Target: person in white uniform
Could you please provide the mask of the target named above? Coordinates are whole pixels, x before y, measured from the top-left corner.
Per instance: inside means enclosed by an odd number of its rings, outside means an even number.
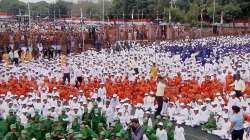
[[[168,140],[167,131],[164,129],[163,124],[164,123],[160,122],[158,124],[158,129],[157,127],[156,134],[157,140]]]
[[[183,126],[182,128],[178,123],[176,127],[175,126],[174,135],[174,139],[177,140],[185,140],[185,134]]]

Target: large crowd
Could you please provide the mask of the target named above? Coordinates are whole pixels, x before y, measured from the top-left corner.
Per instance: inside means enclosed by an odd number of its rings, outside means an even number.
[[[9,140],[26,140],[30,139],[49,140],[65,139],[70,140],[94,139],[101,140],[109,139],[116,140],[185,140],[183,125],[194,127],[200,127],[204,131],[218,136],[222,139],[230,139],[232,133],[244,133],[244,139],[249,139],[250,127],[249,128],[250,114],[250,35],[240,36],[213,37],[194,40],[183,40],[171,42],[165,41],[146,44],[131,42],[130,47],[124,46],[126,43],[121,43],[119,49],[103,49],[99,51],[89,50],[76,55],[58,56],[50,59],[39,57],[35,59],[30,55],[29,59],[24,59],[17,53],[14,61],[6,63],[4,59],[0,66],[0,139]],[[161,104],[159,96],[163,100]],[[232,140],[238,139],[233,136]]]

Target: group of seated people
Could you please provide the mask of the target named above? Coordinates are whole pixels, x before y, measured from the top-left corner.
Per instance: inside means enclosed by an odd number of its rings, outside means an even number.
[[[240,126],[244,133],[244,138],[249,138],[250,105],[249,50],[245,48],[249,45],[249,36],[241,36],[239,37],[224,37],[193,40],[191,44],[184,41],[154,43],[150,45],[133,42],[129,50],[123,49],[119,51],[105,50],[98,52],[91,50],[75,55],[70,55],[66,58],[49,60],[45,59],[33,60],[27,63],[22,62],[18,65],[11,65],[5,66],[0,63],[0,139],[9,140],[25,140],[29,139],[48,140],[66,139],[71,140],[93,139],[102,140],[108,139],[117,140],[184,140],[186,135],[184,131],[185,126],[197,127],[211,134],[217,135],[222,139],[229,139],[232,129],[240,125],[232,126],[232,122],[238,119],[237,114],[242,114],[244,122]],[[157,84],[159,74],[164,80],[165,88],[163,105],[159,115],[155,115],[159,107],[156,100]],[[79,75],[83,78],[79,86],[75,87],[75,80],[69,80],[63,84],[61,65],[66,62],[70,67],[70,79],[76,79]],[[211,46],[211,50],[207,51],[206,47]],[[236,81],[241,81],[237,85]]]

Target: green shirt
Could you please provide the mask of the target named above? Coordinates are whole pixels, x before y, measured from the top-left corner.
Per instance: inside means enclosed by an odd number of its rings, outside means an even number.
[[[19,136],[20,136],[18,132],[12,133],[14,132],[8,132],[4,138],[4,140],[18,140]]]
[[[7,132],[8,132],[8,125],[6,121],[4,120],[0,120],[0,140],[2,140]]]

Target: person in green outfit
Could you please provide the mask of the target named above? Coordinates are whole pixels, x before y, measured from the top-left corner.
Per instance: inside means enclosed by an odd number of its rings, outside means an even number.
[[[67,140],[73,140],[74,138],[74,133],[73,129],[69,129],[66,137]]]
[[[75,115],[73,120],[71,129],[75,132],[79,132],[80,130],[80,125],[78,121],[78,117],[76,116]]]
[[[8,125],[9,128],[10,128],[11,123],[12,124],[15,124],[16,122],[17,117],[16,116],[14,113],[14,111],[15,110],[11,109],[9,111],[8,117],[7,115],[6,121]],[[8,129],[8,130],[9,130],[9,129]]]
[[[91,126],[94,132],[97,133],[98,133],[98,124],[101,123],[101,117],[98,112],[99,112],[97,108],[95,108],[92,116],[91,122]]]
[[[46,127],[47,132],[51,132],[52,130],[53,123],[54,123],[52,119],[54,118],[50,116],[52,115],[48,114],[47,118],[44,122],[44,123]]]
[[[145,136],[150,140],[157,140],[157,137],[156,137],[154,129],[149,128],[147,129],[146,130],[144,135],[146,135],[142,137],[146,137]]]
[[[122,134],[120,133],[116,133],[114,140],[122,140]]]
[[[103,123],[99,123],[98,126],[98,131],[100,135],[100,131],[101,132],[105,131],[105,127],[104,127]]]
[[[47,132],[46,125],[45,120],[46,122],[46,118],[45,118],[41,116],[39,119],[39,121],[37,125],[38,132],[36,132],[40,134],[38,134],[38,138],[36,139],[40,140],[44,140],[45,138],[45,136]]]
[[[20,140],[29,140],[30,138],[28,136],[28,131],[26,130],[22,130],[21,132],[21,136],[17,139]]]
[[[16,130],[18,133],[22,133],[21,132],[24,128],[24,127],[21,123],[21,119],[19,118],[18,117],[15,124],[16,126]]]
[[[32,127],[31,123],[27,123],[25,127],[25,130],[28,130],[26,131],[30,133],[27,134],[29,138],[35,137],[34,136],[33,132],[35,131],[32,131]]]
[[[100,135],[99,138],[101,140],[105,140],[105,131],[101,131],[99,135]]]
[[[52,140],[51,134],[50,133],[46,133],[45,138],[45,140]]]
[[[81,134],[77,134],[74,138],[76,140],[86,140],[89,139],[85,136]]]
[[[8,131],[8,125],[6,121],[7,120],[4,120],[0,115],[0,140],[1,138],[2,140]]]
[[[17,125],[14,124],[10,125],[10,129],[11,131],[6,134],[3,140],[19,140],[17,139],[21,136],[20,135],[17,131],[16,133],[16,126]]]
[[[116,133],[120,132],[123,128],[122,124],[120,122],[119,118],[115,118],[115,121],[114,128],[113,132]]]
[[[35,115],[33,117],[34,120],[38,122],[41,116],[39,113],[41,111],[37,109],[35,111]]]
[[[66,131],[68,122],[68,115],[66,114],[66,110],[67,109],[63,108],[60,115],[58,117],[58,121],[62,123],[64,130],[65,131]]]
[[[55,140],[59,140],[64,139],[64,132],[62,124],[58,122],[55,122],[54,125],[53,129],[51,130],[53,130],[51,134],[52,139]]]
[[[90,118],[90,114],[88,112],[88,108],[86,107],[84,107],[84,112],[82,116],[82,121],[87,123],[87,125],[90,125],[91,124],[89,120]]]

